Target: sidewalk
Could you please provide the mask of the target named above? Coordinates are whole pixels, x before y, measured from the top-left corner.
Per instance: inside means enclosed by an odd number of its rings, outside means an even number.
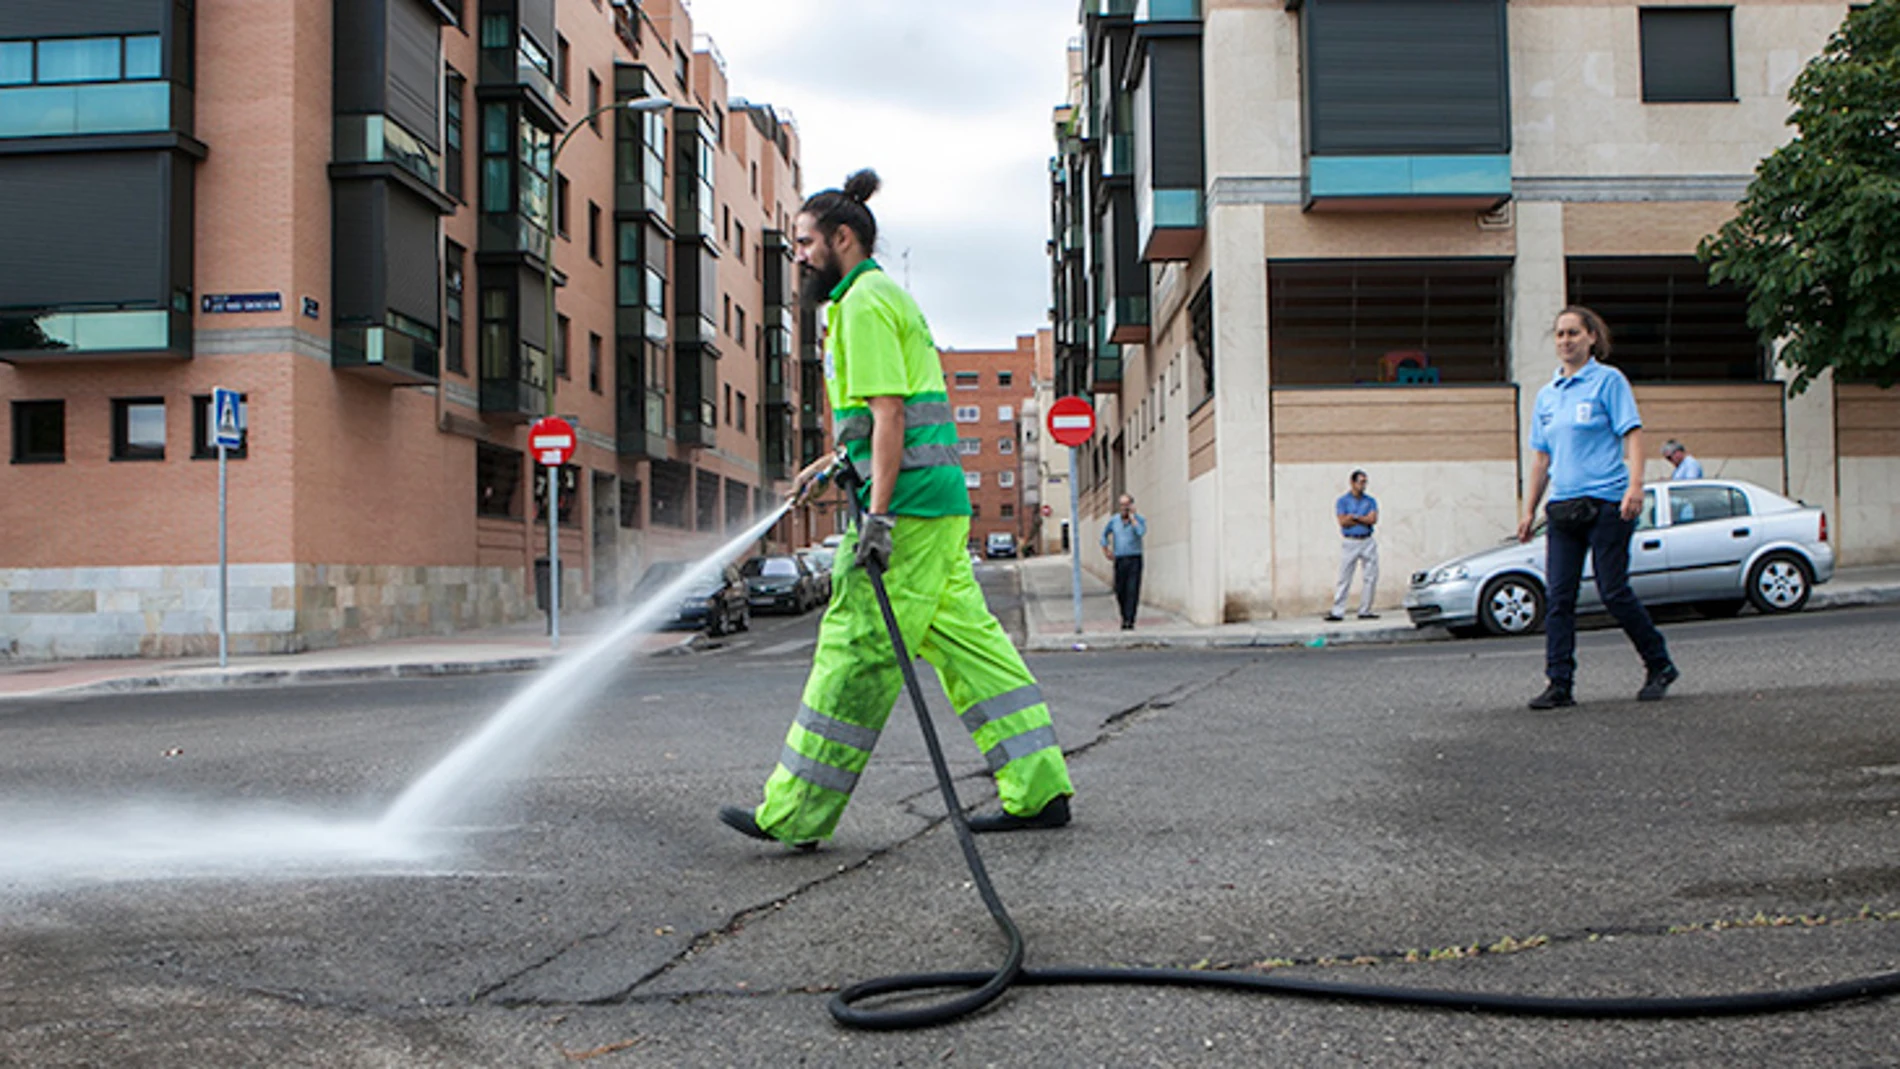
[[[542,619],[451,635],[408,638],[296,654],[234,657],[221,670],[213,657],[162,660],[132,659],[37,662],[0,666],[0,704],[9,699],[142,690],[194,690],[353,680],[432,677],[535,670],[554,658]],[[993,565],[1014,570],[1022,588],[1027,651],[1040,652],[1166,647],[1210,648],[1312,646],[1448,640],[1443,628],[1414,629],[1400,609],[1386,610],[1380,620],[1328,622],[1315,615],[1203,627],[1152,605],[1144,605],[1131,632],[1119,630],[1119,614],[1108,584],[1083,571],[1082,633],[1076,634],[1070,562],[1068,557],[1041,557]],[[1900,565],[1839,569],[1832,581],[1814,589],[1807,611],[1850,605],[1900,603]],[[613,609],[562,615],[562,651],[575,649],[618,618]],[[702,633],[669,630],[636,638],[637,652],[649,655],[691,652]]]
[[[194,690],[352,680],[430,677],[527,671],[541,668],[561,652],[577,649],[619,617],[611,609],[562,614],[561,651],[551,649],[544,618],[450,635],[412,637],[295,654],[232,656],[227,667],[219,668],[216,656],[176,659],[104,659],[0,665],[0,699],[146,690]],[[635,637],[636,651],[649,655],[688,652],[704,633],[696,631],[664,631]]]
[[[1317,615],[1209,626],[1196,625],[1177,615],[1144,603],[1132,631],[1120,631],[1120,618],[1110,585],[1083,570],[1082,633],[1076,634],[1071,561],[1067,556],[1048,556],[1015,562],[1023,592],[1028,651],[1042,651],[1160,647],[1271,647],[1448,640],[1451,636],[1443,628],[1414,628],[1401,607],[1383,608],[1380,620],[1329,622]],[[1854,605],[1900,603],[1900,564],[1838,569],[1830,582],[1814,587],[1806,611]]]

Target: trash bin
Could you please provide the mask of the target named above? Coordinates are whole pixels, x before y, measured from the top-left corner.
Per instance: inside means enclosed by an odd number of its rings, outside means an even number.
[[[550,589],[549,584],[550,562],[547,557],[537,557],[534,563],[534,575],[536,606],[540,611],[546,612],[550,611]]]

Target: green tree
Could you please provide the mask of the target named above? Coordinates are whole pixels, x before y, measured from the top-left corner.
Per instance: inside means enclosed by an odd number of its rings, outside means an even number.
[[[1749,292],[1749,322],[1768,343],[1786,339],[1779,359],[1796,373],[1789,392],[1798,393],[1830,367],[1843,377],[1891,386],[1900,374],[1900,0],[1877,0],[1851,13],[1823,51],[1808,64],[1790,91],[1795,138],[1762,161],[1735,218],[1701,242],[1697,253],[1710,267],[1711,280],[1733,282]]]

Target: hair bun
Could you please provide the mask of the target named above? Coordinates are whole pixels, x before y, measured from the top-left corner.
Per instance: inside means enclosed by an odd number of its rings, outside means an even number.
[[[852,173],[846,180],[841,191],[851,199],[862,204],[867,201],[880,189],[881,181],[875,171],[867,168]]]

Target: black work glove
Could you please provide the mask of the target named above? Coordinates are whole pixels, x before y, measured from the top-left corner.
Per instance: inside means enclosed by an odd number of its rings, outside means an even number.
[[[893,550],[892,544],[893,516],[878,514],[866,514],[861,521],[858,540],[855,549],[855,559],[858,566],[869,569],[874,563],[879,574],[888,570]]]

